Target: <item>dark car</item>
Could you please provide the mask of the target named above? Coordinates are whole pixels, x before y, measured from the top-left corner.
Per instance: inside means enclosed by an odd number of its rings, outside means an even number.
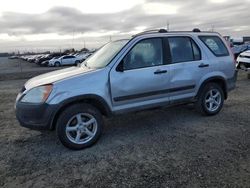
[[[52,53],[54,54],[49,54],[45,56],[44,56],[37,61],[36,63],[41,66],[47,66],[48,65],[48,61],[55,57],[59,57],[63,55],[64,54],[58,53]]]

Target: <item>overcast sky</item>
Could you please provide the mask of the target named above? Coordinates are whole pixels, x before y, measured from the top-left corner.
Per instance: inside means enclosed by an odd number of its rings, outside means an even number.
[[[250,0],[157,0],[6,0],[1,2],[0,9],[0,51],[32,50],[37,51],[51,49],[82,48],[84,45],[89,48],[95,48],[109,41],[111,36],[112,40],[119,38],[127,37],[133,34],[147,29],[167,27],[167,23],[169,23],[170,30],[190,30],[197,27],[203,30],[211,30],[212,28],[224,35],[241,36],[250,35]]]

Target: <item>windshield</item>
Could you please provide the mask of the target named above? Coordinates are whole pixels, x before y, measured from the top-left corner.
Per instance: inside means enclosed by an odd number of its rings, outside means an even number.
[[[110,62],[123,47],[129,41],[127,40],[121,40],[117,41],[111,42],[105,45],[101,48],[89,58],[82,64],[90,68],[93,68],[97,69],[102,68],[109,64]]]

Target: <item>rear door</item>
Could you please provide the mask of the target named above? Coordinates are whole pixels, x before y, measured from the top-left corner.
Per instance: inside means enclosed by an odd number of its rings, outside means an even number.
[[[112,102],[115,110],[134,109],[138,109],[146,106],[150,107],[159,104],[163,102],[168,103],[169,97],[168,89],[169,87],[169,71],[165,60],[166,60],[165,56],[163,52],[164,51],[162,38],[152,38],[148,39],[144,39],[140,41],[131,48],[129,52],[125,55],[120,63],[123,65],[124,71],[119,71],[117,66],[113,67],[110,73],[110,81],[112,98]]]
[[[220,38],[219,36],[213,35],[202,35],[198,37],[200,38],[200,39],[207,48],[208,50],[209,56],[212,62],[214,62],[216,66],[216,69],[214,70],[218,71],[223,72],[224,76],[225,74],[227,78],[231,78],[234,77],[235,71],[235,64],[234,57],[232,53],[231,54],[229,53],[230,49],[229,48],[225,42],[226,41],[223,42],[224,39]]]
[[[75,63],[76,59],[75,56],[69,56],[68,62],[66,62],[70,65],[76,64]]]
[[[182,100],[190,99],[195,96],[197,88],[202,77],[210,71],[211,65],[207,58],[206,54],[202,53],[201,47],[195,41],[192,37],[188,36],[173,36],[166,39],[169,46],[170,51],[171,55],[171,63],[169,72],[171,89],[170,96],[170,100],[173,102],[182,102]]]

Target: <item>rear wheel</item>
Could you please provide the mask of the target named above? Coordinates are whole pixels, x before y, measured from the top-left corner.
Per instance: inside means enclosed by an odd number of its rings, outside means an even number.
[[[202,90],[199,96],[198,95],[198,100],[196,103],[196,109],[200,112],[205,115],[214,115],[218,113],[219,113],[223,106],[224,102],[224,94],[222,89],[221,86],[215,83],[208,83]]]
[[[57,122],[57,134],[59,139],[63,145],[71,149],[77,150],[92,146],[96,142],[100,136],[102,131],[103,122],[101,113],[97,109],[91,105],[87,104],[77,104],[69,107],[61,113]]]

